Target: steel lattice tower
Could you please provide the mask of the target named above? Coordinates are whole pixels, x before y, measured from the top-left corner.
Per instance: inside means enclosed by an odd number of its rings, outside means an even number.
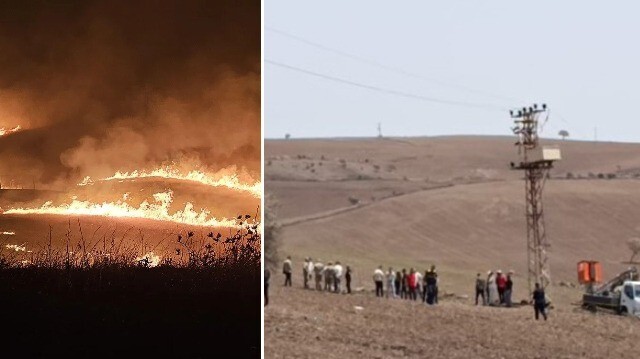
[[[524,170],[525,177],[526,203],[527,247],[528,269],[528,281],[529,293],[533,291],[534,283],[539,283],[544,289],[550,282],[550,270],[548,260],[547,251],[550,246],[545,233],[542,194],[546,178],[553,165],[553,160],[540,155],[541,151],[538,141],[538,118],[541,113],[546,112],[546,105],[542,105],[542,109],[535,106],[510,112],[516,126],[512,130],[518,137],[517,144],[522,161],[517,164],[511,163],[512,169]]]

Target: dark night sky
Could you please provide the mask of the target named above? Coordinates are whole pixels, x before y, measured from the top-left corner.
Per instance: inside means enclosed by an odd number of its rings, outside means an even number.
[[[30,130],[0,138],[0,177],[40,182],[73,181],[84,175],[98,176],[111,173],[116,170],[149,167],[171,160],[202,164],[214,170],[231,165],[244,166],[258,178],[260,169],[260,1],[161,1],[0,1],[0,128],[21,125]]]

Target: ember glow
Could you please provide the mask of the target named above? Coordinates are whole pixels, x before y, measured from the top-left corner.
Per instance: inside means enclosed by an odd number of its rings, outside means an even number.
[[[229,174],[227,170],[222,170],[212,174],[197,170],[190,171],[186,174],[170,166],[165,166],[149,171],[116,172],[114,175],[100,180],[100,181],[123,180],[128,180],[142,178],[165,178],[193,182],[214,187],[225,187],[236,190],[248,192],[256,198],[260,198],[262,194],[262,186],[260,181],[250,184],[241,182],[237,174]],[[89,185],[93,183],[90,177],[86,176],[78,185],[83,186]]]
[[[134,260],[138,263],[145,265],[149,267],[155,267],[159,265],[161,260],[161,256],[154,254],[154,252],[149,252],[143,256],[139,257],[138,257]]]
[[[55,206],[50,201],[38,208],[18,208],[6,210],[4,214],[15,214],[19,215],[34,214],[67,215],[76,215],[137,218],[171,222],[196,226],[219,227],[238,227],[234,219],[218,219],[210,216],[210,211],[203,209],[196,211],[191,203],[187,202],[184,208],[170,215],[169,211],[173,200],[173,191],[154,193],[154,204],[145,200],[137,207],[133,206],[126,202],[128,197],[126,193],[121,200],[114,202],[92,203],[88,201],[81,201],[73,197],[72,203]]]
[[[15,250],[13,251],[20,252],[24,252],[26,251],[26,247],[23,245],[7,244],[5,247],[8,249]]]
[[[23,128],[19,125],[17,127],[11,128],[0,127],[0,137],[14,133],[19,131]]]

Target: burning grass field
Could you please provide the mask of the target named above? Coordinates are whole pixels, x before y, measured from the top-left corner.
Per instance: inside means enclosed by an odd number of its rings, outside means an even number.
[[[76,252],[46,248],[27,254],[28,261],[9,248],[0,253],[0,302],[5,311],[1,317],[6,329],[0,340],[4,351],[34,357],[48,357],[59,354],[83,357],[109,355],[172,355],[180,357],[207,357],[213,352],[224,353],[229,352],[242,357],[259,355],[260,289],[260,236],[257,224],[245,216],[238,220],[241,228],[229,237],[211,233],[203,243],[198,241],[194,232],[188,231],[172,239],[181,254],[174,260],[170,257],[139,256],[139,248],[130,246],[113,246],[107,242],[107,250],[88,251],[81,245],[72,247]],[[235,343],[217,347],[211,343]]]
[[[0,339],[4,352],[36,357],[48,357],[59,354],[83,357],[109,355],[171,355],[181,357],[206,357],[214,353],[231,353],[237,357],[258,356],[260,352],[260,259],[261,227],[256,213],[227,218],[218,224],[208,212],[192,216],[182,216],[170,207],[172,201],[160,201],[157,207],[117,202],[106,205],[102,202],[44,207],[24,205],[13,198],[5,201],[4,208],[27,207],[26,212],[7,210],[0,217],[0,305],[5,309],[2,320],[8,330]],[[245,202],[235,201],[238,208],[249,207]],[[43,202],[28,195],[28,203]],[[145,182],[136,184],[145,188],[154,185]],[[235,343],[230,346],[216,343]]]

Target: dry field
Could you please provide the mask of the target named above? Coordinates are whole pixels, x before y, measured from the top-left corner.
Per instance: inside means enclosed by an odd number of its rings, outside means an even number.
[[[378,299],[371,292],[348,295],[342,295],[285,287],[280,282],[282,276],[273,277],[270,305],[265,308],[265,357],[270,358],[535,358],[589,358],[626,357],[640,349],[640,319],[599,313],[591,314],[569,305],[552,310],[547,321],[534,321],[532,307],[509,308],[477,307],[470,302],[452,299],[441,299],[440,304],[432,307],[402,300]],[[364,309],[356,311],[356,305]]]
[[[424,270],[434,263],[440,273],[442,291],[456,296],[472,294],[475,274],[492,269],[515,270],[514,300],[527,299],[524,202],[524,183],[521,172],[509,170],[509,163],[518,159],[513,137],[456,137],[378,139],[269,140],[265,142],[265,188],[277,201],[277,219],[282,225],[279,236],[280,256],[291,255],[296,269],[294,284],[300,286],[301,262],[306,255],[325,262],[338,260],[354,267],[354,286],[372,290],[371,273],[376,266]],[[521,343],[531,343],[538,351],[525,352],[525,357],[554,357],[587,355],[597,357],[629,345],[622,343],[638,323],[617,317],[576,312],[573,304],[581,298],[581,291],[560,286],[561,282],[576,284],[576,262],[585,258],[603,262],[605,278],[625,268],[630,255],[625,241],[640,235],[640,145],[567,141],[542,141],[562,148],[563,159],[553,170],[545,186],[544,203],[547,231],[551,245],[549,253],[553,285],[546,291],[556,307],[552,322],[547,328],[529,331],[531,308],[503,311],[511,320],[497,320],[494,309],[469,307],[468,303],[444,303],[436,310],[424,309],[425,316],[398,315],[398,320],[392,320],[395,303],[380,305],[372,296],[336,297],[326,300],[322,294],[295,290],[284,297],[274,282],[274,305],[267,311],[266,353],[285,354],[280,344],[290,335],[288,349],[303,356],[322,351],[339,357],[340,347],[353,358],[362,349],[365,357],[393,357],[399,353],[390,349],[392,345],[406,346],[408,356],[427,356],[428,342],[422,336],[431,325],[446,330],[451,341],[444,340],[436,353],[446,357],[471,356],[477,349],[481,357],[518,357]],[[320,327],[335,339],[322,341],[304,340],[298,327],[304,325],[314,334]],[[353,307],[360,301],[365,309],[361,316],[354,316]],[[397,308],[398,313],[409,310],[403,305]],[[478,322],[471,327],[460,332],[465,325]],[[320,318],[315,323],[303,316]],[[485,349],[503,346],[495,351]]]

